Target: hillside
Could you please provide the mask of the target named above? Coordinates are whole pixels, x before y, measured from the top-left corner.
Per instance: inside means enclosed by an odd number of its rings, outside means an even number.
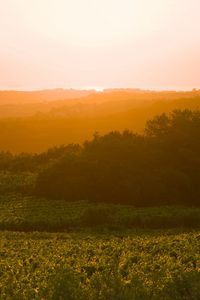
[[[90,95],[84,98],[67,100],[54,101],[41,104],[17,105],[16,108],[23,117],[9,117],[0,119],[0,150],[9,151],[14,153],[25,152],[39,152],[44,151],[48,148],[57,145],[73,143],[81,143],[87,139],[91,139],[95,131],[104,134],[113,130],[123,131],[125,129],[129,129],[135,132],[141,132],[143,129],[147,120],[158,114],[165,112],[167,113],[175,109],[185,109],[198,110],[200,107],[200,97],[198,92],[190,92],[182,93],[170,92],[166,93],[150,92],[145,92],[112,91]],[[25,109],[28,113],[28,107],[30,116],[25,115]],[[9,115],[13,112],[7,108]],[[0,105],[0,115],[1,109],[6,107]],[[14,115],[17,113],[14,107]]]
[[[83,90],[65,89],[60,88],[56,89],[49,90],[31,91],[0,91],[0,105],[22,104],[39,103],[37,102],[52,101],[65,99],[80,98],[86,96],[92,93],[95,93],[95,90]]]
[[[56,90],[52,90],[28,92],[0,91],[0,118],[23,117],[31,116],[62,117],[89,116],[94,117],[100,115],[108,115],[129,110],[138,107],[142,107],[158,101],[171,101],[179,99],[193,99],[200,96],[200,91],[184,92],[162,92],[148,91],[129,89],[109,89],[102,92],[97,92],[93,90],[84,91],[57,89]]]

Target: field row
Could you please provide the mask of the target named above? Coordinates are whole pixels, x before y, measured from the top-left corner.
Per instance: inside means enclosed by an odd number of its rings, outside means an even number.
[[[137,228],[162,229],[175,228],[200,228],[200,208],[194,207],[190,207],[172,206],[168,207],[138,208],[126,205],[98,204],[83,201],[81,202],[68,202],[60,200],[49,200],[40,198],[28,197],[22,196],[18,194],[7,194],[0,196],[0,230],[29,231],[43,231],[56,232],[88,227],[106,227],[112,229]]]

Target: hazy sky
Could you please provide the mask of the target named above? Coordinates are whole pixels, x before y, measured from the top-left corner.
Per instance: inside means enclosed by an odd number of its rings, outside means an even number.
[[[0,89],[36,89],[60,87],[68,88],[111,87],[134,87],[154,89],[185,89],[200,88],[200,0],[0,0]]]

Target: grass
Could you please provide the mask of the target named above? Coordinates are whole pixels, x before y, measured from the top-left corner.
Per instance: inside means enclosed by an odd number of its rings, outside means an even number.
[[[200,208],[194,207],[185,207],[177,206],[145,208],[136,208],[132,206],[123,205],[101,204],[89,203],[84,201],[80,202],[66,202],[62,200],[53,200],[41,199],[13,193],[0,196],[0,230],[35,231],[43,231],[52,232],[67,231],[76,229],[91,228],[99,229],[104,228],[120,230],[137,228],[142,229],[158,229],[181,228],[187,229],[196,228],[200,228]]]

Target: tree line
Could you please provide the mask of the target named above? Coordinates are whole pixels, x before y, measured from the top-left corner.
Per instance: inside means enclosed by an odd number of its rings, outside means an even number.
[[[200,111],[182,110],[175,110],[171,113],[159,115],[147,122],[143,134],[136,134],[128,130],[122,132],[113,131],[105,135],[94,134],[93,139],[89,141],[85,141],[83,145],[74,144],[52,148],[45,152],[38,154],[31,154],[23,153],[19,155],[13,155],[8,152],[0,152],[0,170],[18,172],[26,171],[38,173],[33,191],[35,195],[55,199],[63,199],[71,201],[87,200],[93,202],[101,202],[127,204],[138,206],[169,205],[200,205]]]
[[[54,163],[50,165],[41,171],[38,176],[35,188],[36,195],[57,199],[61,198],[70,201],[85,200],[99,202],[106,202],[128,204],[139,206],[166,205],[200,205],[200,199],[200,111],[176,110],[169,115],[163,114],[158,116],[147,122],[144,133],[139,135],[127,130],[123,132],[114,131],[102,136],[96,133],[91,141],[86,141],[82,147],[73,147]]]

